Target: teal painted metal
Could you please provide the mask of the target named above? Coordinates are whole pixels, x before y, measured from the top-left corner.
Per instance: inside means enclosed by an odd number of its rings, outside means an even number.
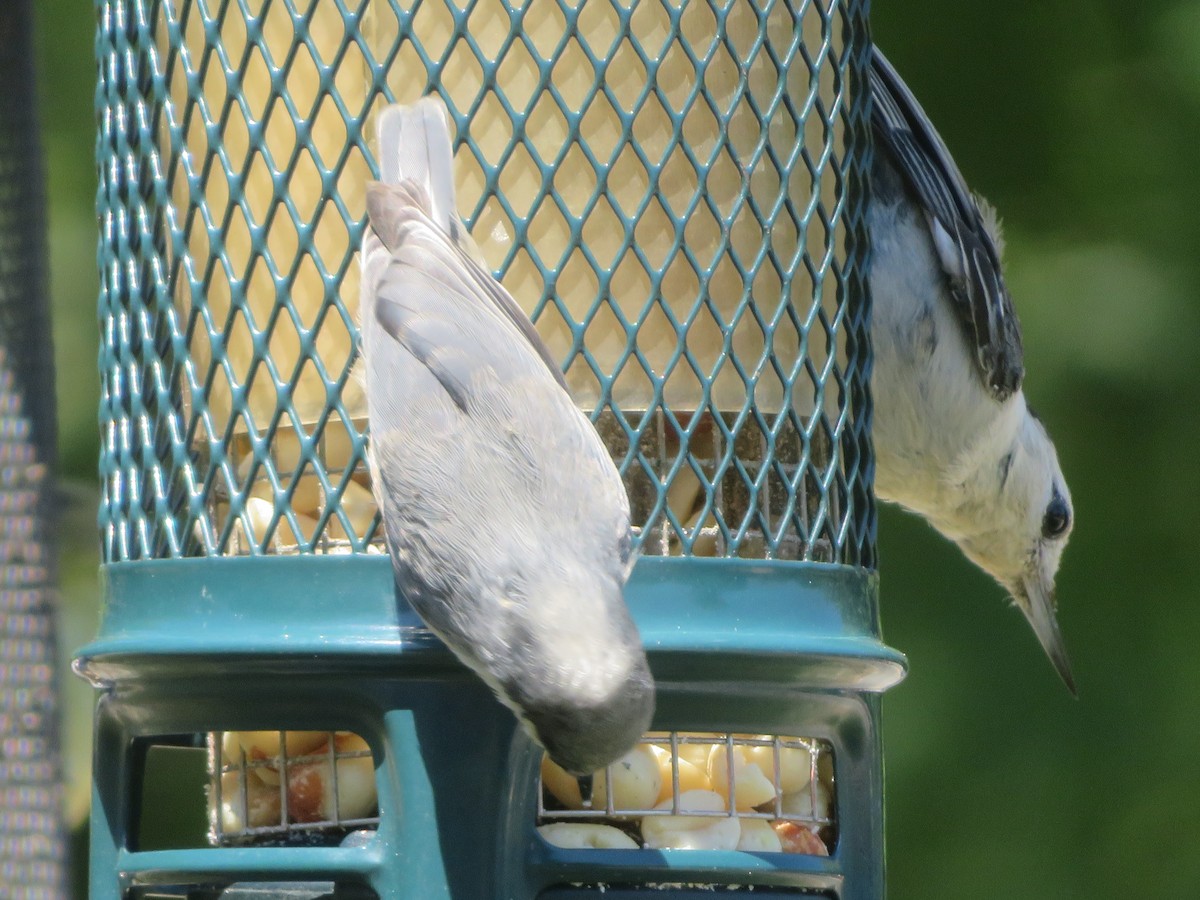
[[[345,670],[380,656],[387,666],[409,673],[457,670],[458,664],[395,593],[386,556],[367,556],[158,561],[153,565],[128,563],[106,566],[104,611],[98,639],[78,652],[77,668],[99,684],[116,683],[135,669],[143,676],[164,675],[185,656],[196,675],[210,675],[204,657],[236,657],[244,669],[271,668],[279,657],[303,657],[311,669]],[[880,643],[875,576],[852,567],[766,564],[749,560],[647,558],[639,561],[625,594],[647,648],[656,653],[656,678],[683,683],[723,682],[725,662],[737,658],[739,678],[807,688],[882,691],[902,678],[904,657]]]
[[[90,867],[92,900],[116,900],[135,888],[196,889],[246,881],[331,881],[375,890],[382,898],[591,897],[598,886],[692,883],[800,890],[855,900],[883,895],[882,779],[878,693],[903,676],[904,658],[880,642],[875,562],[865,210],[870,134],[864,75],[870,54],[866,1],[641,0],[98,0],[102,505],[106,606],[101,631],[77,664],[100,687]],[[504,708],[429,635],[394,592],[379,525],[366,489],[366,425],[352,372],[356,332],[356,252],[365,226],[361,187],[376,169],[369,132],[376,108],[429,92],[440,94],[454,123],[463,215],[496,273],[532,313],[623,473],[643,554],[628,590],[661,690],[655,728],[801,735],[830,743],[837,772],[837,844],[831,858],[701,851],[564,851],[535,836],[538,755]],[[373,748],[381,814],[376,835],[363,847],[245,847],[141,852],[135,842],[140,742],[153,736],[259,729],[352,729]]]
[[[628,595],[661,692],[656,727],[802,734],[832,743],[840,798],[838,847],[831,858],[707,851],[569,851],[548,846],[534,833],[540,753],[485,687],[422,629],[413,614],[394,594],[383,558],[349,557],[338,559],[237,559],[164,561],[108,566],[105,611],[98,639],[80,652],[77,669],[104,689],[98,719],[96,794],[93,840],[92,899],[116,898],[133,885],[226,884],[238,881],[331,881],[365,885],[390,898],[533,896],[556,885],[688,882],[822,889],[844,898],[878,897],[882,892],[881,778],[876,694],[903,677],[904,659],[879,641],[874,576],[848,567],[766,564],[742,560],[644,559],[635,571]],[[230,848],[139,852],[130,838],[136,738],[145,736],[259,728],[265,720],[282,729],[352,729],[373,746],[379,791],[380,826],[364,847]]]

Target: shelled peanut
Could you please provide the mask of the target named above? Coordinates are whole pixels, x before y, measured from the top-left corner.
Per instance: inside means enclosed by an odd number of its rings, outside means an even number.
[[[680,733],[673,751],[668,735],[653,735],[605,770],[594,774],[592,802],[585,807],[577,780],[546,757],[542,763],[544,817],[540,832],[549,843],[564,847],[632,848],[608,833],[614,829],[635,846],[651,849],[717,849],[828,855],[829,849],[821,833],[833,833],[833,770],[809,742],[769,736]],[[544,824],[557,817],[566,821]]]
[[[290,824],[328,823],[332,825],[371,816],[377,805],[373,759],[364,739],[349,732],[287,731],[255,731],[251,732],[223,732],[220,750],[219,793],[214,785],[210,798],[210,819],[214,833],[225,836],[262,828],[282,828]]]
[[[336,511],[329,516],[320,536],[333,546],[322,544],[322,549],[348,548],[348,541],[367,536],[376,513],[376,506],[367,472],[362,467],[347,480],[342,473],[355,465],[354,437],[341,423],[329,422],[309,452],[315,462],[307,463],[302,441],[295,430],[280,428],[271,436],[269,454],[278,490],[267,476],[267,461],[257,462],[247,439],[239,443],[235,454],[237,483],[245,488],[244,513],[234,526],[237,547],[241,553],[256,545],[269,552],[293,553],[316,537],[320,519],[327,509],[339,510],[349,522],[349,532]],[[328,493],[313,469],[318,460],[324,470],[329,487]],[[229,515],[228,505],[221,512]]]

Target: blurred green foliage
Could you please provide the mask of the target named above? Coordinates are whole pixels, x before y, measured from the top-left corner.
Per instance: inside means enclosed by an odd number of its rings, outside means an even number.
[[[1003,604],[1001,591],[923,524],[889,508],[881,516],[883,616],[888,642],[909,654],[912,674],[884,701],[890,894],[895,898],[1113,898],[1190,895],[1200,888],[1200,715],[1200,560],[1190,523],[1200,494],[1200,470],[1186,461],[1200,442],[1197,352],[1200,225],[1200,2],[1106,0],[965,4],[951,0],[875,3],[874,35],[926,106],[974,187],[995,203],[1006,220],[1009,284],[1025,325],[1030,397],[1055,435],[1076,503],[1078,524],[1059,579],[1061,619],[1081,691],[1078,702],[1068,698],[1020,616]],[[95,219],[94,210],[92,8],[82,1],[41,0],[38,9],[44,135],[49,171],[52,267],[63,473],[78,489],[64,533],[64,657],[91,635],[96,615],[95,487],[97,432]],[[89,691],[66,675],[69,707],[66,733],[76,815],[85,808]]]
[[[1200,107],[1200,4],[1091,2],[964,4],[942,0],[873,4],[873,36],[920,97],[974,188],[994,202],[1006,220],[1008,281],[1025,327],[1029,398],[1053,431],[1075,501],[1078,522],[1059,577],[1060,618],[1081,688],[1078,702],[1063,691],[1020,615],[1002,602],[1002,592],[927,528],[894,510],[884,510],[880,530],[883,619],[887,641],[910,655],[911,675],[884,700],[889,883],[893,898],[1190,896],[1200,888],[1200,776],[1195,762],[1200,748],[1199,558],[1190,527],[1200,485],[1187,459],[1200,438],[1195,337],[1200,331],[1197,124]]]
[[[58,634],[64,714],[63,739],[67,781],[67,811],[73,824],[86,816],[90,794],[92,688],[70,673],[69,661],[75,649],[95,635],[99,605],[98,581],[99,545],[96,528],[99,382],[96,363],[99,345],[97,317],[98,275],[95,261],[97,244],[94,92],[96,81],[94,50],[95,15],[91,3],[65,0],[39,0],[34,5],[42,134],[49,204],[50,286],[53,316],[59,428],[60,477],[64,502],[60,524],[60,580],[63,604]]]

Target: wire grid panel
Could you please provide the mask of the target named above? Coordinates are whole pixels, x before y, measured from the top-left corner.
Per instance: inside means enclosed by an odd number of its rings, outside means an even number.
[[[582,797],[579,782],[547,758],[543,758],[538,809],[539,830],[545,840],[562,847],[739,850],[797,853],[826,856],[835,849],[838,831],[833,750],[827,741],[786,736],[695,732],[650,733],[632,751],[594,776],[592,797]]]
[[[209,841],[214,844],[325,842],[351,831],[378,827],[379,820],[374,765],[370,749],[362,738],[350,732],[254,731],[209,733]]]
[[[865,286],[864,174],[867,168],[866,3],[838,2],[562,0],[538,4],[497,0],[104,0],[100,5],[98,88],[102,291],[103,524],[106,560],[283,552],[366,552],[382,538],[366,474],[364,398],[352,371],[357,335],[358,249],[364,230],[364,185],[374,172],[372,119],[382,104],[437,93],[454,121],[460,211],[497,276],[531,315],[565,372],[574,397],[593,417],[626,481],[642,553],[789,558],[874,566]]]

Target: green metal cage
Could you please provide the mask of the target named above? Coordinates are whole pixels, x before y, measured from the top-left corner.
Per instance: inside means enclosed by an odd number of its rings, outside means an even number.
[[[346,512],[345,492],[364,472],[363,397],[352,375],[357,311],[357,253],[364,227],[363,184],[376,169],[369,126],[379,105],[437,92],[452,113],[463,216],[496,273],[532,316],[563,366],[574,394],[601,425],[630,491],[645,554],[713,555],[815,560],[873,567],[874,515],[869,476],[864,205],[868,111],[853,93],[862,80],[866,28],[855,3],[442,3],[240,2],[101,3],[99,109],[103,430],[101,527],[106,561],[269,553],[282,544],[307,552],[362,551],[380,534],[377,520]],[[265,524],[246,505],[257,497],[278,507]]]
[[[878,896],[883,865],[878,693],[903,675],[903,657],[881,644],[876,602],[865,208],[870,157],[867,3],[854,0],[102,0],[98,3],[102,530],[106,608],[99,639],[80,653],[79,669],[101,687],[91,887],[96,898],[227,891],[244,882],[370,889],[380,896],[589,896],[604,886],[745,885],[839,897]],[[538,753],[491,697],[423,630],[393,588],[365,463],[368,424],[354,365],[365,182],[377,172],[372,125],[379,108],[437,93],[453,122],[460,211],[489,265],[533,319],[623,473],[642,556],[627,591],[661,689],[656,727],[667,732],[794,736],[828,749],[838,790],[827,857],[684,850],[566,851],[538,839]],[[369,746],[378,781],[378,812],[360,846],[147,849],[139,805],[150,744],[200,747],[211,732],[351,730]],[[448,836],[465,818],[460,806],[491,823],[496,839],[469,854]],[[481,749],[454,750],[442,710],[460,710],[483,730]],[[261,761],[235,763],[208,737],[209,771],[235,782]],[[472,792],[455,785],[455,765],[475,767]]]

